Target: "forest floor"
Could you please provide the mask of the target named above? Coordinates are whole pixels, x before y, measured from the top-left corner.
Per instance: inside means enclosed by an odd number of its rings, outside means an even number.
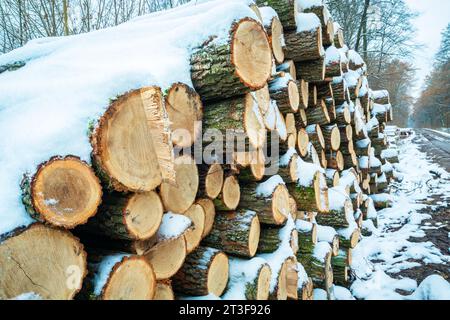
[[[357,299],[433,299],[437,297],[450,296],[450,244],[450,137],[429,130],[416,130],[412,137],[398,141],[400,163],[394,166],[403,178],[401,182],[392,184],[391,188],[394,204],[392,208],[379,211],[379,228],[370,236],[364,238],[354,251],[354,260],[352,264],[353,275],[355,280],[350,289],[353,296]]]

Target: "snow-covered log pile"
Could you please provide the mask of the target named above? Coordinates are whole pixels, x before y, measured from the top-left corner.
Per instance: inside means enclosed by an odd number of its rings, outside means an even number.
[[[170,299],[212,295],[226,299],[312,299],[314,287],[322,289],[333,299],[333,284],[349,286],[351,282],[351,251],[359,244],[364,219],[377,223],[376,209],[389,206],[388,184],[394,177],[391,163],[399,160],[395,149],[389,147],[384,132],[387,121],[393,120],[388,92],[370,90],[364,60],[344,44],[342,30],[320,0],[221,0],[195,2],[166,12],[145,16],[117,27],[73,37],[37,40],[0,58],[0,65],[18,64],[22,67],[0,74],[0,135],[11,138],[1,142],[0,167],[0,300],[31,293],[46,299]],[[219,133],[245,133],[244,150],[234,149],[212,155],[214,162],[194,160],[189,151],[206,145],[202,135],[207,128]],[[277,173],[266,174],[267,159],[275,159]],[[265,152],[264,146],[279,142],[280,150]],[[219,161],[231,154],[232,163]]]

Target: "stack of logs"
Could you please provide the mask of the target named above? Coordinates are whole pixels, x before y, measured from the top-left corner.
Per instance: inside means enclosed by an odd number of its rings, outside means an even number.
[[[342,30],[321,2],[282,0],[258,0],[249,10],[250,17],[234,21],[226,41],[215,41],[214,35],[191,54],[192,87],[178,82],[164,93],[157,87],[141,88],[114,98],[103,116],[89,128],[92,151],[91,165],[72,155],[50,159],[22,181],[23,201],[27,212],[39,222],[4,237],[0,245],[0,298],[7,299],[32,291],[45,299],[173,299],[182,297],[211,295],[233,299],[313,299],[313,288],[324,289],[332,300],[334,284],[348,287],[351,283],[351,253],[362,237],[377,227],[377,209],[389,207],[389,182],[395,178],[392,163],[398,162],[398,152],[388,145],[384,129],[393,116],[388,91],[371,91],[368,84],[366,65],[359,55],[344,44]],[[207,131],[246,133],[245,149],[213,154],[209,162],[196,163],[190,154],[199,141],[207,145],[203,132]],[[267,159],[277,162],[279,169],[276,175],[266,176]],[[265,152],[274,141],[280,144],[280,152]]]

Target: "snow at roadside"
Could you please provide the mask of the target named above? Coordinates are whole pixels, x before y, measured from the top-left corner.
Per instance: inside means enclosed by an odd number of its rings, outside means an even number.
[[[97,119],[105,110],[109,103],[109,99],[133,89],[153,85],[159,86],[164,90],[176,81],[191,84],[189,59],[193,49],[201,45],[212,35],[218,35],[217,41],[223,41],[228,37],[230,25],[233,21],[247,16],[257,19],[256,15],[248,6],[249,0],[193,1],[189,4],[170,10],[140,17],[116,27],[68,37],[38,39],[29,42],[26,46],[0,56],[0,65],[24,60],[27,64],[17,71],[0,73],[0,235],[32,222],[21,203],[19,186],[23,173],[35,171],[36,166],[53,156],[74,154],[89,162],[91,149],[86,132],[90,121]]]
[[[364,237],[353,252],[353,258],[352,269],[357,279],[351,287],[352,294],[358,299],[373,299],[377,300],[396,299],[434,299],[450,294],[450,285],[445,279],[435,276],[424,280],[420,287],[415,280],[397,276],[401,271],[425,264],[439,264],[450,265],[450,257],[447,252],[443,253],[430,242],[418,242],[414,240],[425,236],[424,227],[420,225],[425,220],[432,218],[432,216],[418,212],[428,206],[421,203],[433,195],[450,195],[450,174],[429,160],[424,153],[420,152],[417,145],[410,138],[399,145],[400,164],[395,165],[395,169],[404,175],[404,180],[393,188],[394,207],[378,211],[379,223],[379,230],[370,237]],[[402,295],[395,290],[400,290],[413,294],[409,296]]]

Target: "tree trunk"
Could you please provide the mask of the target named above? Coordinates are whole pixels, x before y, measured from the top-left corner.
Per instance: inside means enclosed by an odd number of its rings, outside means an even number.
[[[328,10],[324,5],[319,5],[317,6],[313,6],[303,9],[303,12],[308,13],[312,13],[316,14],[319,19],[321,23],[322,33],[323,45],[327,47],[333,45],[334,41],[334,26]]]
[[[188,255],[184,264],[177,274],[172,279],[172,283],[174,291],[185,295],[204,296],[211,294],[218,296],[221,296],[227,286],[229,275],[229,263],[227,255],[220,251],[215,249],[203,247],[199,247],[195,251]]]
[[[258,108],[254,108],[255,102],[253,95],[250,92],[246,95],[216,102],[205,105],[204,110],[203,126],[206,133],[209,130],[219,130],[225,138],[221,143],[226,142],[227,145],[220,145],[225,148],[230,142],[236,150],[234,140],[234,134],[237,138],[239,143],[244,142],[243,146],[246,150],[237,150],[238,152],[255,150],[263,147],[266,140],[267,131],[262,120],[262,116]],[[225,150],[230,153],[233,150]]]
[[[318,239],[317,236],[317,225],[306,221],[297,219],[296,222],[296,228],[298,235],[298,251],[297,255],[310,254],[314,251],[314,247],[316,244]]]
[[[310,124],[306,129],[307,132],[309,137],[309,141],[313,144],[316,151],[321,151],[325,149],[325,141],[321,128],[319,124]]]
[[[260,239],[258,247],[258,253],[272,253],[279,249],[283,241],[281,231],[282,229],[270,227],[262,227],[261,232]],[[292,229],[290,237],[290,246],[294,252],[298,251],[298,233],[296,229]]]
[[[289,211],[289,193],[285,185],[272,183],[274,178],[262,184],[250,183],[242,186],[242,195],[240,205],[243,208],[250,208],[257,212],[259,220],[262,224],[273,225],[281,225],[285,223],[288,217]]]
[[[274,16],[271,20],[270,18],[270,23],[264,24],[264,27],[268,36],[269,41],[276,63],[279,64],[283,63],[285,59],[285,55],[283,49],[283,45],[282,41],[283,37],[283,27],[278,17]],[[269,17],[264,17],[265,11],[261,11],[263,20],[263,22],[267,21]]]
[[[199,190],[197,194],[197,198],[202,198],[204,197],[213,200],[217,198],[222,190],[224,181],[224,170],[220,164],[215,163],[210,165],[204,164],[198,165],[199,179]]]
[[[155,296],[153,300],[160,301],[170,301],[175,300],[175,297],[170,280],[162,280],[157,282],[156,287],[156,291]]]
[[[261,24],[250,18],[245,18],[239,21],[235,21],[231,26],[229,38],[225,41],[216,41],[214,35],[199,48],[195,50],[191,57],[191,62],[192,80],[196,90],[204,101],[219,100],[245,94],[247,92],[261,89],[265,85],[271,74],[272,61],[272,52],[267,35]],[[216,83],[222,83],[218,87]]]
[[[327,150],[329,149],[333,151],[338,151],[340,147],[341,142],[341,138],[339,128],[335,125],[331,125],[329,126],[325,126],[321,128],[325,142],[325,145]]]
[[[331,121],[330,118],[326,104],[324,100],[319,100],[318,104],[315,106],[311,108],[311,107],[306,110],[307,117],[310,125],[315,124],[319,125],[321,126],[330,124]]]
[[[216,216],[213,227],[210,234],[203,240],[203,245],[222,250],[228,254],[246,258],[250,258],[254,256],[258,248],[258,244],[260,237],[260,226],[257,214],[253,211],[240,210],[232,213],[218,213]]]
[[[297,0],[256,0],[256,4],[261,7],[262,6],[268,6],[273,8],[277,13],[285,31],[291,30],[295,30],[297,27],[296,21],[297,5]]]
[[[297,78],[302,79],[308,82],[319,82],[325,80],[325,73],[326,69],[325,64],[325,58],[310,61],[296,62]]]
[[[322,43],[322,39],[321,28],[319,27],[314,29],[298,32],[296,31],[285,33],[286,53],[286,58],[294,61],[295,62],[299,62],[315,60],[322,58],[324,54]]]
[[[159,196],[154,192],[134,194],[120,194],[118,193],[108,194],[104,197],[102,205],[99,208],[98,213],[94,218],[90,219],[87,225],[81,227],[80,229],[96,235],[102,235],[112,239],[132,241],[147,240],[154,236],[161,224],[164,211],[163,205]]]
[[[298,112],[299,107],[300,103],[300,97],[299,92],[298,85],[296,81],[290,79],[288,76],[284,75],[284,77],[278,77],[269,82],[269,87],[270,95],[271,99],[276,102],[280,112],[283,114],[294,113]]]

